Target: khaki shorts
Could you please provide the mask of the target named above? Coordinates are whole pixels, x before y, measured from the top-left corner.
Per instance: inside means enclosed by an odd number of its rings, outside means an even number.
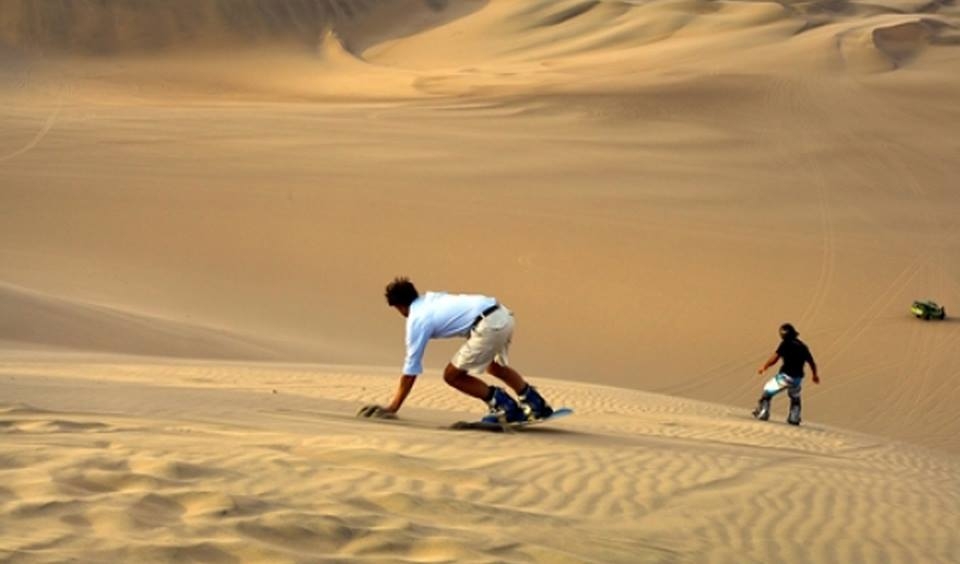
[[[470,332],[467,340],[451,360],[451,364],[457,368],[471,374],[482,374],[493,361],[502,366],[508,366],[508,351],[512,338],[515,323],[512,312],[505,307],[501,305],[499,309],[484,318]]]

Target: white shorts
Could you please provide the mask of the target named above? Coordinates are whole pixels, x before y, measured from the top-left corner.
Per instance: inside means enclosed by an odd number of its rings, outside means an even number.
[[[508,366],[508,351],[512,338],[515,322],[512,312],[502,305],[497,310],[484,318],[470,331],[468,338],[451,360],[451,364],[457,368],[471,374],[482,374],[493,361],[502,366]]]

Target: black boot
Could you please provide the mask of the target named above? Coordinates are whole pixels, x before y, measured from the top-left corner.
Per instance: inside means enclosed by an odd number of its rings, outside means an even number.
[[[757,406],[753,412],[753,415],[756,419],[764,421],[768,420],[770,415],[770,397],[762,396],[759,400]]]
[[[801,403],[800,398],[794,398],[790,397],[791,403],[788,417],[787,422],[792,425],[799,425],[801,420]]]

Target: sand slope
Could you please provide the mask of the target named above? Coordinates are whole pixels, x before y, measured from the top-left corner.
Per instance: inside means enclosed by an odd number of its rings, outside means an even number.
[[[6,110],[4,181],[3,276],[6,282],[44,294],[287,344],[294,360],[399,366],[402,323],[381,299],[383,284],[399,273],[411,274],[422,288],[496,294],[517,312],[520,325],[515,361],[531,375],[600,382],[750,406],[762,381],[753,371],[775,347],[777,325],[792,320],[819,357],[828,386],[809,388],[811,418],[955,449],[957,420],[953,406],[960,334],[954,321],[924,324],[908,317],[910,300],[931,296],[949,307],[958,302],[956,205],[951,182],[956,140],[936,132],[956,109],[937,93],[910,89],[909,102],[899,103],[896,91],[831,82],[798,94],[775,81],[730,79],[659,89],[638,98],[587,96],[508,104],[488,109],[309,108],[297,105],[155,107],[16,106]],[[770,119],[752,116],[757,107],[723,93],[726,86],[760,102]],[[450,347],[435,344],[426,359],[435,367],[447,361]],[[56,334],[59,329],[35,317],[30,335]],[[822,129],[804,125],[810,115],[825,115]],[[850,394],[864,399],[859,409],[849,409]]]

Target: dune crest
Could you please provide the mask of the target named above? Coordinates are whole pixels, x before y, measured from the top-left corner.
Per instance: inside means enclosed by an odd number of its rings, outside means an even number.
[[[736,72],[737,53],[746,47],[753,53],[750,73],[781,74],[813,67],[819,73],[872,73],[898,70],[922,62],[930,51],[954,48],[957,42],[958,8],[950,3],[830,1],[710,1],[700,0],[515,2],[502,0],[393,0],[282,2],[111,2],[34,3],[27,0],[5,0],[0,16],[0,47],[51,62],[87,59],[89,67],[55,63],[52,72],[84,87],[103,83],[135,90],[137,95],[169,96],[174,90],[193,96],[222,96],[277,99],[403,99],[444,96],[508,96],[516,92],[564,92],[641,86],[696,72],[705,63],[720,71]]]
[[[877,72],[892,71],[905,67],[921,56],[929,46],[956,43],[957,30],[942,21],[930,18],[909,18],[897,17],[885,22],[848,30],[838,37],[838,44],[845,63],[854,72]]]

